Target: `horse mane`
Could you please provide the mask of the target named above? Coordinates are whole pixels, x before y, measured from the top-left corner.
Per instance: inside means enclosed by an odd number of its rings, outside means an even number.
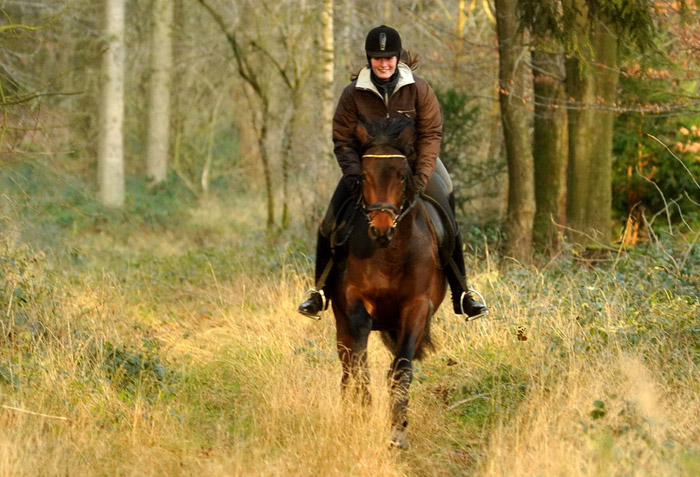
[[[406,117],[397,117],[387,120],[383,120],[379,122],[369,122],[367,123],[360,121],[358,125],[358,135],[361,141],[363,151],[371,147],[382,146],[388,146],[399,150],[406,155],[411,154],[413,147],[413,138],[415,131],[415,125],[414,120]],[[366,134],[359,132],[363,129]]]

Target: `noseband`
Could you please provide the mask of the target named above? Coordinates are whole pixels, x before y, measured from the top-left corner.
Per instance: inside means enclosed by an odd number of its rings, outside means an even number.
[[[406,179],[404,176],[403,180],[402,202],[400,208],[388,202],[378,202],[367,205],[362,197],[362,207],[368,222],[371,222],[370,213],[374,212],[383,213],[388,213],[393,219],[391,227],[394,230],[398,224],[417,203],[418,196],[415,194],[413,201],[408,204],[405,197],[406,187]],[[366,154],[361,157],[364,158],[398,158],[406,160],[406,156],[402,154]]]

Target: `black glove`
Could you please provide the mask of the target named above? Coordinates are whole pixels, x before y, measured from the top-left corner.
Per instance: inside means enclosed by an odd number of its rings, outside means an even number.
[[[361,194],[362,188],[361,186],[362,182],[362,176],[359,174],[346,174],[343,179],[353,198],[359,198]]]
[[[426,187],[428,181],[427,176],[423,173],[418,173],[412,176],[412,181],[414,190],[418,194],[422,194]]]

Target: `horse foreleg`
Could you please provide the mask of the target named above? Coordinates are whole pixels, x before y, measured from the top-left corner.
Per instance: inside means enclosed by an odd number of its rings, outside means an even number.
[[[391,423],[392,433],[390,443],[391,447],[407,448],[407,441],[406,430],[408,423],[407,415],[408,399],[408,394],[413,375],[412,370],[412,360],[405,358],[396,358],[392,364],[390,397],[391,401]]]
[[[343,395],[347,396],[349,389],[353,391],[353,397],[359,397],[364,405],[372,402],[369,390],[369,372],[367,364],[367,344],[372,325],[370,316],[362,304],[358,303],[349,314],[347,326],[343,327],[337,326],[338,352],[341,359],[343,370],[341,385]]]
[[[421,301],[413,304],[402,312],[402,320],[403,326],[399,335],[395,355],[390,372],[392,427],[392,434],[390,443],[392,447],[407,448],[407,442],[406,429],[408,424],[407,413],[410,386],[413,376],[412,362],[416,352],[423,340],[426,320],[430,312],[430,303]]]
[[[337,337],[337,350],[342,366],[341,389],[342,395],[346,397],[351,381],[352,355],[353,340],[351,335],[338,332]]]
[[[359,397],[363,404],[368,404],[372,401],[369,391],[369,375],[366,362],[366,349],[358,350],[358,344],[354,338],[350,335],[338,335],[338,352],[342,365],[341,390],[343,397],[355,399]]]

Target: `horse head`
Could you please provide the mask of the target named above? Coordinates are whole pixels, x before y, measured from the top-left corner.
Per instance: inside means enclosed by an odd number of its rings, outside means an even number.
[[[363,208],[369,223],[368,236],[381,247],[387,247],[394,237],[397,225],[412,207],[416,199],[411,180],[411,170],[406,157],[411,153],[415,135],[415,131],[412,120],[398,118],[380,123],[358,123],[357,134],[362,150],[362,170],[363,174],[362,189]]]

